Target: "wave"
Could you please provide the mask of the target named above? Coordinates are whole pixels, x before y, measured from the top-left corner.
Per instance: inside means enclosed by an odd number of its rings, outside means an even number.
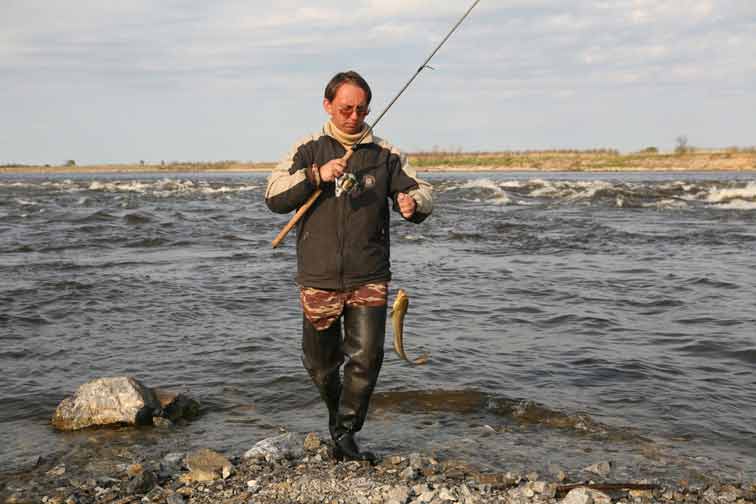
[[[485,178],[483,179],[476,179],[470,180],[458,186],[452,186],[448,190],[459,190],[464,191],[466,199],[471,199],[475,201],[484,201],[499,205],[507,205],[513,202],[505,190],[503,190],[500,184],[489,179]]]
[[[665,182],[636,182],[601,180],[577,181],[536,178],[525,180],[509,180],[497,181],[490,178],[474,178],[443,187],[442,192],[457,193],[464,199],[496,204],[504,203],[522,205],[562,203],[600,205],[617,208],[641,208],[663,210],[679,210],[699,206],[735,210],[756,210],[756,181],[710,182],[671,181]]]
[[[746,201],[756,203],[756,182],[748,182],[745,186],[741,187],[713,188],[706,197],[706,200],[711,203],[726,203],[732,201]]]
[[[159,180],[77,180],[47,181],[35,183],[29,182],[0,182],[0,189],[22,189],[38,191],[51,191],[71,193],[84,192],[122,193],[132,193],[152,195],[158,197],[164,197],[179,194],[203,194],[210,195],[243,193],[260,189],[260,185],[255,183],[223,183],[198,180],[164,178]],[[79,204],[86,203],[87,199],[79,199]]]

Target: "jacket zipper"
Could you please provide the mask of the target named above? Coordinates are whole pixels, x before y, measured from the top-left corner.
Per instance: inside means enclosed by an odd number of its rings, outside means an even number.
[[[337,226],[338,250],[338,270],[339,279],[338,277],[339,290],[344,291],[345,289],[344,272],[344,246],[346,229],[345,218],[346,220],[345,204],[348,194],[341,194],[343,195],[337,198],[337,209],[338,213]]]

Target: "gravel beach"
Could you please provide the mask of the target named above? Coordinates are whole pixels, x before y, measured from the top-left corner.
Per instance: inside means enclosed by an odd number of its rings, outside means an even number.
[[[40,457],[33,466],[16,473],[0,475],[0,495],[4,503],[116,504],[145,503],[181,504],[186,503],[261,503],[423,503],[434,504],[449,503],[574,504],[641,503],[674,503],[743,504],[756,502],[756,485],[751,483],[715,481],[692,485],[685,481],[612,481],[610,462],[598,462],[578,475],[570,475],[555,466],[550,474],[484,473],[460,460],[439,460],[423,454],[385,455],[375,467],[365,462],[335,462],[330,453],[330,446],[313,433],[306,436],[288,434],[265,440],[243,454],[221,454],[205,448],[188,453],[166,453],[161,460],[143,460],[135,450],[104,450],[97,459],[90,454],[73,452],[58,456]],[[587,481],[581,477],[592,473],[593,477]],[[281,446],[281,438],[289,443]]]

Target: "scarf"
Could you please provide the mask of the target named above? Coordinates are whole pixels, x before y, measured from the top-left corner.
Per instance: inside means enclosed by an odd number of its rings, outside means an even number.
[[[345,148],[349,148],[353,146],[362,135],[368,127],[366,124],[363,128],[360,132],[353,134],[349,134],[342,131],[335,126],[330,119],[324,126],[324,133],[340,142]],[[373,142],[373,136],[371,131],[360,143],[369,143]]]

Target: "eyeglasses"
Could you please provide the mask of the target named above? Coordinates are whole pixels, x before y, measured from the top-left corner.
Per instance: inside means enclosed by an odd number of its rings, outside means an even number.
[[[352,114],[356,112],[357,115],[361,117],[367,115],[370,110],[368,106],[343,106],[337,108],[338,113],[344,117],[348,118],[352,116]]]

